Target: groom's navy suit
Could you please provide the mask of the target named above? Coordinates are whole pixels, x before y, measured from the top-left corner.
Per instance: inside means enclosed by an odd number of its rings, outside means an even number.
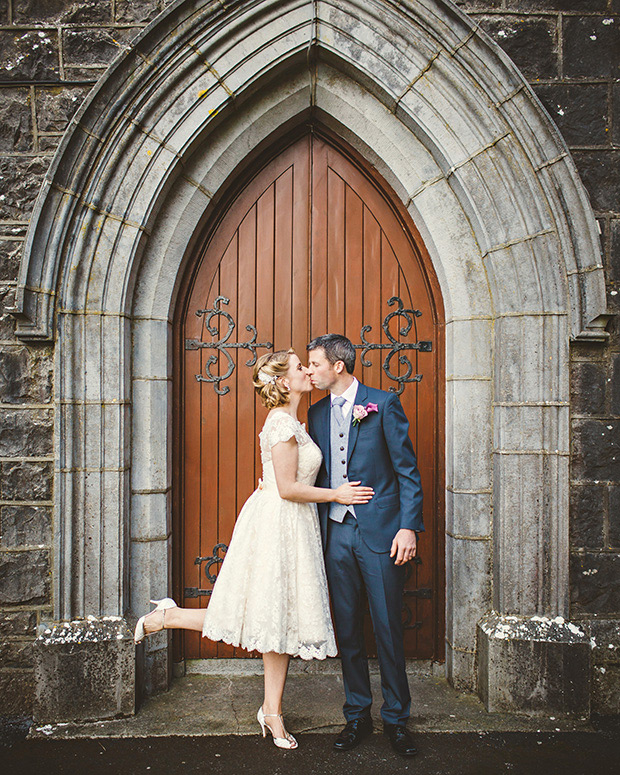
[[[350,424],[346,462],[346,475],[349,481],[358,481],[373,488],[375,494],[369,503],[357,505],[341,524],[329,518],[330,504],[318,504],[320,522],[337,637],[341,656],[346,698],[344,714],[347,721],[368,716],[372,701],[363,631],[363,589],[368,599],[378,652],[384,703],[380,713],[387,724],[404,724],[409,717],[410,697],[405,669],[401,608],[406,565],[396,566],[389,554],[393,539],[401,527],[423,532],[421,483],[414,452],[408,433],[409,424],[396,394],[367,387],[360,383],[353,404],[358,405],[377,404],[377,410],[353,425],[353,410],[349,412],[346,422]],[[324,454],[316,485],[322,487],[332,487],[330,424],[334,422],[329,395],[310,407],[308,415],[309,433]]]

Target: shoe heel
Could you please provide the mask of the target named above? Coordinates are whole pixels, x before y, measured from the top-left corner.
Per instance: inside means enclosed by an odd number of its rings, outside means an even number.
[[[262,712],[262,706],[258,709],[257,716],[257,720],[261,727],[263,739],[264,738],[266,737],[266,726],[264,720],[264,716]]]

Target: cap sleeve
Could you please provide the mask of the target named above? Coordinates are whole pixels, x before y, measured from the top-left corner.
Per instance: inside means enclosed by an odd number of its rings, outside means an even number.
[[[279,412],[269,417],[269,423],[266,429],[266,445],[269,449],[279,442],[286,441],[296,437],[297,427],[297,423],[291,416],[284,412]]]

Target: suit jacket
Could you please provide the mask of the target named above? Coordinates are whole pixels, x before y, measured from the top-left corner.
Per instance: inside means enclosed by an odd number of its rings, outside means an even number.
[[[370,549],[376,552],[389,552],[394,537],[401,527],[423,532],[421,482],[414,451],[408,435],[409,424],[397,394],[368,387],[359,383],[354,403],[365,406],[369,402],[377,404],[378,412],[373,412],[350,428],[347,472],[349,481],[358,481],[374,489],[375,494],[368,504],[355,505],[355,512],[363,540]],[[311,406],[308,413],[308,432],[323,453],[323,461],[317,477],[316,486],[330,488],[330,437],[331,401],[329,395]],[[329,503],[318,503],[323,545],[326,545]],[[352,423],[354,414],[351,409],[348,420]]]

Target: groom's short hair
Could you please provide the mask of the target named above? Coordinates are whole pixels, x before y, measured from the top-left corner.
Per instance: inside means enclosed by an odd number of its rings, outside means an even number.
[[[354,370],[356,357],[355,347],[349,339],[343,335],[337,334],[327,334],[314,338],[307,346],[308,352],[320,348],[324,350],[327,360],[332,364],[342,360],[348,373],[352,374]]]

